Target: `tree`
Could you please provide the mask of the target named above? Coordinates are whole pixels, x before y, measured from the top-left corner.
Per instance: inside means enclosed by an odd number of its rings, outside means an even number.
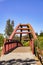
[[[37,31],[36,33],[35,33],[37,37],[38,35]]]
[[[43,31],[41,31],[40,34],[40,36],[43,36]]]
[[[11,23],[10,19],[8,19],[6,24],[5,33],[6,37],[8,38],[11,34],[13,32],[14,22],[13,20]]]
[[[14,20],[12,20],[11,24],[14,28]]]
[[[16,36],[15,34],[14,39],[20,41],[20,38],[17,34]]]
[[[29,40],[29,35],[27,34],[23,36],[22,35],[22,40]]]

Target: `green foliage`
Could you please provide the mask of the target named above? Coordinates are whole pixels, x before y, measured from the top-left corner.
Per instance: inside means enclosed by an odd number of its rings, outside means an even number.
[[[6,38],[7,37],[9,37],[13,31],[14,23],[14,21],[10,22],[10,20],[11,19],[7,20],[5,31]]]
[[[43,36],[38,36],[39,43],[41,41],[43,41]]]
[[[11,24],[14,28],[14,20],[12,20]]]
[[[20,41],[20,38],[17,34],[16,36],[15,34],[14,39]]]
[[[29,46],[29,41],[22,41],[23,46]]]
[[[37,54],[37,47],[39,47],[39,43],[38,39],[35,39],[34,42],[34,52],[36,56]]]
[[[41,50],[43,50],[43,36],[38,36],[39,44],[40,51]]]
[[[0,35],[0,48],[3,44],[4,42],[4,38],[3,35]]]
[[[25,40],[29,40],[29,35],[28,34],[23,36],[22,35],[22,39]]]
[[[34,42],[34,46],[37,47],[39,46],[39,42],[38,39],[35,39]]]
[[[43,51],[43,41],[40,41],[39,47],[41,51],[42,49]]]
[[[41,31],[40,34],[40,36],[43,36],[43,31]]]
[[[37,31],[36,33],[35,33],[37,37],[38,35]]]

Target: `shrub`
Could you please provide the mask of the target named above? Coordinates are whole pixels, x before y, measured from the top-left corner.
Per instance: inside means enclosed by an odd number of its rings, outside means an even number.
[[[22,41],[23,46],[29,46],[29,41]]]
[[[38,39],[35,39],[34,41],[34,45],[35,47],[39,47],[39,43]]]
[[[42,49],[43,51],[43,41],[40,41],[39,47],[41,51]]]
[[[39,49],[42,50],[43,50],[43,36],[39,36],[38,38],[40,43],[39,44]]]
[[[0,48],[3,44],[4,42],[4,38],[3,35],[0,35]]]
[[[38,40],[41,41],[43,41],[43,36],[38,36]]]
[[[35,39],[34,42],[34,52],[36,56],[37,54],[37,47],[39,47],[39,43],[38,39]]]

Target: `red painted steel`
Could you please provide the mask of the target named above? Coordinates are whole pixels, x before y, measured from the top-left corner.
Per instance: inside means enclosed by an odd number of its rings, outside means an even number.
[[[29,24],[20,24],[17,26],[16,27],[9,38],[10,39],[12,39],[15,34],[20,34],[22,33],[25,34],[25,31],[24,33],[22,32],[18,32],[16,33],[16,32],[19,28],[21,26],[27,26],[28,29],[28,26],[30,30],[32,35],[33,35],[34,39],[36,39],[37,38],[35,33],[31,25]],[[24,29],[22,28],[21,28],[22,30]]]
[[[24,46],[22,44],[18,43],[18,47]]]
[[[18,30],[29,30],[31,28],[18,28]]]
[[[15,32],[15,34],[28,34],[32,32],[30,32]]]
[[[28,26],[28,24],[20,24],[20,26]]]
[[[8,52],[14,48],[21,46],[23,45],[20,43],[12,43],[4,45],[2,53],[3,54],[7,52]]]
[[[10,36],[9,39],[12,39],[15,34],[15,33],[20,25],[20,24],[17,26],[16,27]]]
[[[32,40],[34,39],[30,40],[30,46],[32,50],[33,55],[34,53],[34,40]]]
[[[32,39],[32,52],[34,55],[34,41]]]
[[[31,31],[32,36],[33,34],[34,39],[37,39],[37,37],[31,25],[30,24],[28,25]]]

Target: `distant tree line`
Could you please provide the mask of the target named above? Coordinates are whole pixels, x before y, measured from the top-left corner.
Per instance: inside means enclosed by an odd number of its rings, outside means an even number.
[[[39,35],[38,34],[37,32],[36,34],[37,36],[43,36],[43,31],[41,31]]]

